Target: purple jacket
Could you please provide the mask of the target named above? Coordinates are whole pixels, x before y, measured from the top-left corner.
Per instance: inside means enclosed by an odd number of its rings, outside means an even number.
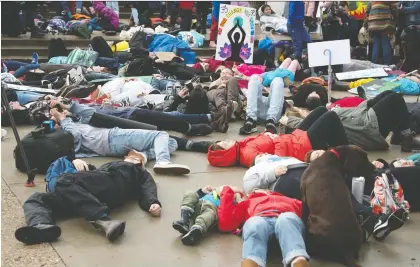
[[[99,1],[93,1],[93,7],[95,11],[99,13],[100,16],[105,18],[107,20],[113,25],[115,29],[118,29],[119,25],[119,18],[118,16],[113,9],[106,7],[103,2]]]

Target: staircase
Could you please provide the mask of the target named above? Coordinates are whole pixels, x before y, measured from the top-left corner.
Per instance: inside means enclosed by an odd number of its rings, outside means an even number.
[[[53,38],[62,38],[69,52],[77,47],[84,49],[89,48],[90,40],[81,38],[77,36],[60,34],[54,35],[50,34],[46,35],[42,38],[30,38],[30,33],[27,33],[16,38],[1,36],[1,60],[13,60],[25,62],[31,62],[32,52],[37,52],[39,56],[39,62],[47,62],[48,58],[48,52],[49,40]],[[209,28],[203,48],[193,48],[192,50],[196,52],[198,57],[212,57],[215,53],[215,48],[208,48]],[[120,5],[120,21],[128,24],[128,21],[131,14],[131,9]],[[107,36],[98,31],[93,31],[92,38],[96,36],[102,36],[107,41],[119,41],[120,39],[118,34],[115,36]],[[47,17],[52,17],[56,15],[54,6],[50,6],[49,10],[45,12]],[[152,17],[157,17],[160,15],[155,12]]]

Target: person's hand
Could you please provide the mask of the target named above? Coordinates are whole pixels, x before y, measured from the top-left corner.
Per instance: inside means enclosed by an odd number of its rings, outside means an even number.
[[[279,122],[283,125],[285,125],[286,126],[288,122],[288,117],[286,116],[282,116]]]
[[[20,105],[19,102],[15,101],[11,101],[13,102],[9,102],[9,106],[11,110],[24,110],[25,108]]]
[[[50,103],[50,108],[55,108],[56,106],[57,105],[61,107],[63,110],[64,108],[64,104],[59,101],[60,100],[55,99],[53,100],[51,100]]]
[[[286,174],[287,170],[287,167],[285,166],[279,166],[275,168],[275,176],[278,177],[284,174]]]
[[[189,93],[188,88],[184,87],[183,89],[179,91],[178,96],[181,96],[179,97],[184,98],[189,95]]]
[[[203,193],[207,194],[213,191],[214,189],[212,186],[208,185],[206,186],[201,189]]]
[[[50,111],[51,116],[53,116],[57,121],[61,121],[65,119],[67,114],[67,112],[62,112],[62,113],[57,110],[56,108],[52,108]]]
[[[150,207],[149,212],[152,216],[159,217],[161,213],[161,206],[158,204],[152,204]]]
[[[384,165],[382,162],[377,161],[373,161],[372,164],[376,167],[374,168],[381,169],[385,166]]]
[[[397,79],[398,80],[402,79],[403,78],[407,77],[407,74],[402,74],[398,76]]]
[[[264,135],[270,137],[272,139],[274,139],[279,136],[270,132],[265,132]]]
[[[337,22],[338,20],[339,25],[343,25],[342,19],[340,17],[336,16]]]
[[[88,164],[84,161],[80,159],[76,159],[72,161],[73,164],[77,171],[88,171],[89,169]]]
[[[51,100],[56,99],[56,97],[52,95],[47,95],[43,98],[46,100]]]

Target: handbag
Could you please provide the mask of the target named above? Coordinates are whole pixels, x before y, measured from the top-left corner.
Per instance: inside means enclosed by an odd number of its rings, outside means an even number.
[[[91,45],[89,45],[88,49],[84,50],[85,49],[76,48],[68,55],[66,64],[72,64],[81,65],[89,67],[93,66],[98,57],[98,52],[94,51]]]

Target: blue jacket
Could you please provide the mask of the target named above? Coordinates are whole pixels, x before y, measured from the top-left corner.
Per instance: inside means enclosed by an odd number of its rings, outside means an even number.
[[[48,169],[45,178],[46,183],[47,181],[46,190],[48,192],[54,192],[55,188],[55,181],[57,177],[64,173],[76,173],[77,171],[71,161],[68,160],[67,157],[61,157],[52,163]]]
[[[290,71],[286,69],[278,68],[272,71],[263,73],[261,76],[263,79],[263,86],[268,87],[270,86],[272,81],[277,77],[283,78],[287,76],[290,80],[292,83],[294,80],[294,74]]]
[[[305,10],[304,3],[303,1],[289,1],[288,18],[288,24],[293,24],[301,22],[305,21],[304,20],[304,14]]]
[[[404,7],[402,11],[403,14],[405,18],[405,27],[412,25],[420,25],[420,2],[418,1],[404,1],[398,3],[398,6],[402,5]]]

